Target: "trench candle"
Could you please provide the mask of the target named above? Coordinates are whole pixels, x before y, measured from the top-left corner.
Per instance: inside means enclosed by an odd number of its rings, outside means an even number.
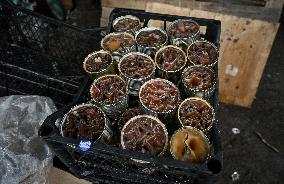
[[[215,119],[215,113],[213,108],[208,102],[203,99],[195,97],[191,97],[191,98],[186,99],[179,105],[178,112],[178,119],[181,125],[184,126],[190,126],[198,129],[205,133],[209,131],[213,124]]]
[[[168,46],[163,47],[158,50],[155,56],[155,61],[157,66],[157,71],[156,73],[158,77],[166,79],[176,84],[180,81],[180,79],[182,71],[186,65],[187,64],[187,60],[186,55],[183,51],[183,50],[178,47],[172,45],[168,45]]]
[[[84,140],[86,139],[90,141],[95,142],[99,141],[105,143],[110,143],[113,133],[110,127],[110,123],[108,119],[102,110],[98,107],[92,104],[81,104],[74,107],[67,113],[65,115],[62,120],[61,125],[61,134],[62,136],[76,139],[80,139]]]
[[[140,19],[138,17],[131,15],[124,15],[126,16],[121,16],[117,18],[113,21],[113,27],[115,31],[120,32],[127,32],[132,34],[135,35],[135,34],[141,27]]]
[[[212,43],[207,41],[197,41],[193,43],[187,48],[187,57],[191,64],[196,65],[202,65],[212,67],[218,62],[218,59],[219,55],[217,47]]]
[[[93,79],[94,79],[105,74],[113,74],[115,73],[115,69],[113,63],[113,59],[110,53],[106,51],[101,50],[101,51],[94,52],[89,54],[85,59],[83,63],[83,67],[86,73]]]
[[[125,82],[120,76],[116,75],[105,75],[96,79],[93,83],[90,90],[90,93],[94,103],[98,105],[106,114],[108,117],[113,118],[117,117],[120,114],[127,108],[128,99],[126,83]]]
[[[186,50],[187,47],[195,41],[199,39],[200,33],[200,26],[194,21],[190,19],[179,19],[169,24],[169,26],[167,28],[167,32],[169,36],[170,43],[174,45],[178,46]]]
[[[174,159],[178,160],[192,163],[197,164],[201,164],[208,160],[210,151],[209,142],[206,136],[200,131],[199,130],[192,127],[182,127],[174,133],[170,141],[170,151]]]
[[[118,68],[119,72],[122,77],[127,83],[128,90],[129,94],[136,96],[138,96],[139,90],[142,85],[147,81],[154,77],[156,67],[154,62],[151,57],[145,54],[137,52],[132,52],[122,57],[119,63]]]
[[[158,117],[163,123],[167,123],[170,124],[175,116],[175,113],[180,101],[180,94],[178,88],[171,82],[167,80],[163,79],[151,79],[142,85],[139,92],[140,106],[141,111],[147,114],[149,114]]]
[[[212,69],[201,65],[194,65],[184,69],[181,79],[181,83],[182,95],[186,98],[195,96],[198,97],[203,98],[207,100],[209,100],[213,93],[214,93],[216,82],[214,72]]]
[[[146,115],[139,115],[130,119],[124,126],[121,133],[121,144],[123,149],[129,149],[144,153],[148,153],[154,155],[163,155],[167,148],[168,142],[168,135],[167,130],[164,124],[158,119],[152,116]]]
[[[128,33],[124,32],[121,32],[117,33],[111,33],[105,36],[101,41],[101,46],[104,50],[108,51],[112,54],[114,61],[116,67],[121,57],[126,54],[132,52],[136,51],[136,48],[134,36]]]
[[[141,29],[136,33],[135,38],[137,45],[138,51],[146,54],[152,57],[153,58],[154,57],[157,50],[162,47],[166,45],[168,40],[167,33],[163,30],[159,28],[151,27],[148,27]]]

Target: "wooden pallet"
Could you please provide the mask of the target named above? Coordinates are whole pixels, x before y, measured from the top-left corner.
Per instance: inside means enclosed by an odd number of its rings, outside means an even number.
[[[138,4],[133,3],[131,7],[126,7],[125,3],[119,7],[126,8],[144,7],[147,12],[152,12],[188,16],[214,19],[221,20],[222,24],[221,37],[220,60],[219,65],[219,92],[220,96],[219,97],[221,102],[238,105],[246,107],[250,107],[253,101],[266,63],[276,35],[279,25],[274,16],[274,22],[268,22],[263,20],[255,19],[251,17],[243,17],[216,12],[201,10],[197,8],[181,8],[182,5],[174,6],[169,4],[161,3],[146,2],[146,5],[142,4],[142,1],[134,1]],[[109,22],[107,18],[114,7],[103,7],[103,11],[101,23],[105,25]],[[162,23],[154,20],[150,25],[159,27]],[[268,1],[265,7],[257,6],[263,8],[268,8],[268,3],[272,1]],[[201,3],[194,1],[186,1],[188,2]],[[102,1],[103,2],[109,2],[112,0]],[[111,5],[116,7],[116,3]],[[186,2],[182,0],[178,2]],[[273,1],[275,3],[281,1]],[[120,0],[115,1],[119,2]]]
[[[197,10],[201,10],[231,15],[255,19],[270,21],[274,22],[278,22],[280,18],[283,4],[284,0],[133,0],[129,1],[121,0],[102,0],[102,7],[115,8],[121,8],[140,9],[145,10],[147,3],[156,2],[172,5],[179,7],[183,7]]]

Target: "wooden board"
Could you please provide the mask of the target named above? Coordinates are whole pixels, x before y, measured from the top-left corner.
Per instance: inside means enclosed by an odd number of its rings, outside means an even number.
[[[284,0],[267,0],[265,7],[259,6],[246,5],[231,3],[235,1],[229,1],[225,0],[221,2],[211,2],[213,1],[207,2],[203,1],[185,0],[134,0],[130,1],[118,0],[102,0],[102,7],[119,8],[139,9],[146,10],[146,3],[156,2],[163,3],[180,7],[184,7],[199,10],[209,11],[213,12],[237,16],[250,18],[269,21],[278,22],[280,18],[283,4]]]
[[[254,98],[267,60],[275,37],[279,26],[279,23],[271,23],[263,21],[244,18],[205,11],[177,7],[175,6],[159,3],[147,3],[146,11],[151,12],[188,16],[221,20],[222,24],[221,37],[221,42],[219,68],[219,96],[221,101],[227,103],[248,107],[252,104]]]
[[[100,21],[100,26],[103,27],[107,26],[108,24],[108,22],[110,14],[114,8],[106,7],[102,7],[102,15]]]
[[[91,184],[91,183],[85,180],[80,179],[71,174],[67,172],[54,167],[51,170],[49,177],[49,184]]]

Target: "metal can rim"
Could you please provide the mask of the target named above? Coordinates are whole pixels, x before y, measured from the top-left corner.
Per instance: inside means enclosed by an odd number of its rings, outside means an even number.
[[[174,21],[169,24],[166,28],[166,30],[169,36],[171,37],[176,37],[174,36],[175,35],[170,35],[169,32],[169,28],[175,24],[181,21],[182,22],[189,21],[193,23],[198,26],[198,31],[195,33],[191,35],[189,35],[185,37],[177,37],[175,38],[183,38],[192,37],[196,37],[199,33],[200,35],[200,26],[197,22],[192,19],[178,19]]]
[[[155,61],[157,69],[161,70],[161,71],[169,73],[173,73],[183,70],[184,66],[185,67],[187,63],[187,57],[185,52],[180,48],[174,45],[166,45],[168,46],[161,47],[156,53],[154,59],[155,57]],[[183,55],[185,59],[185,62],[183,66],[176,70],[172,70],[170,71],[162,69],[157,63],[157,60],[156,62],[158,55],[158,53],[163,51],[163,50],[167,48],[174,48],[182,52]]]
[[[210,142],[208,138],[205,134],[205,133],[198,129],[194,127],[190,126],[184,126],[180,128],[175,131],[171,137],[170,141],[169,142],[170,148],[170,152],[172,156],[175,160],[178,160],[173,153],[172,148],[172,142],[176,134],[180,131],[188,129],[192,129],[197,132],[202,136],[203,136],[208,146],[209,151],[208,152],[208,153],[204,162],[206,162],[211,158],[210,153]]]
[[[205,100],[201,98],[197,97],[189,97],[191,98],[186,98],[185,100],[181,102],[178,108],[177,112],[178,120],[179,124],[183,127],[188,127],[184,125],[183,124],[180,118],[180,109],[183,104],[188,101],[193,100],[198,100],[204,102],[212,111],[212,117],[213,115],[211,122],[211,124],[204,130],[200,130],[201,131],[204,133],[209,131],[212,127],[215,121],[215,111],[213,107]],[[196,129],[198,129],[199,130],[197,127]],[[193,128],[195,128],[194,126]]]
[[[156,79],[151,79],[146,82],[140,87],[139,94],[139,100],[142,106],[149,111],[155,114],[161,114],[170,113],[174,111],[175,111],[175,110],[178,106],[181,98],[180,95],[179,89],[175,84],[168,80],[160,78],[154,78]],[[155,80],[161,80],[169,84],[175,88],[176,88],[178,93],[177,92],[178,99],[176,105],[173,109],[171,109],[168,111],[162,112],[158,112],[154,111],[151,109],[145,106],[146,105],[142,102],[141,97],[141,92],[143,88],[146,84],[151,82]]]
[[[103,44],[106,38],[107,38],[114,35],[122,35],[124,34],[130,36],[133,40],[134,41],[133,45],[128,46],[131,47],[133,47],[135,44],[136,43],[135,38],[132,34],[125,32],[113,32],[108,34],[103,38],[102,39],[100,43],[102,49],[103,48],[105,50],[109,50],[105,48]],[[119,52],[119,50],[115,50],[117,51],[111,51],[113,52],[109,51],[109,52],[113,53],[114,52]]]
[[[144,117],[149,118],[155,121],[160,125],[161,125],[164,131],[166,137],[166,141],[163,149],[158,155],[159,156],[163,155],[167,149],[168,145],[168,132],[166,127],[165,124],[164,124],[157,118],[153,116],[149,115],[139,115],[135,116],[128,120],[123,127],[121,131],[121,144],[123,149],[126,149],[123,138],[124,134],[124,131],[127,126],[133,121],[139,118],[140,118]]]
[[[159,47],[162,46],[166,45],[168,41],[168,37],[167,32],[160,28],[156,27],[145,27],[141,29],[135,34],[135,41],[137,45],[137,46],[151,48],[155,48],[157,47],[152,47],[144,46],[138,43],[137,40],[138,35],[142,32],[145,31],[159,30],[161,32],[166,36],[166,38],[165,42],[159,45]]]
[[[102,113],[104,117],[104,129],[101,133],[99,137],[98,136],[97,140],[91,142],[96,142],[101,139],[101,138],[103,134],[103,132],[106,128],[108,120],[106,115],[101,108],[94,104],[88,103],[82,103],[77,105],[76,105],[71,108],[63,117],[61,121],[60,128],[60,132],[61,136],[65,137],[63,131],[63,126],[65,122],[66,119],[71,112],[79,108],[86,106],[90,107],[94,107],[100,110]]]
[[[109,51],[103,50],[99,50],[101,51],[96,51],[91,53],[86,56],[88,57],[85,57],[83,64],[83,68],[85,71],[86,72],[89,74],[99,74],[107,70],[113,63],[113,58]],[[108,54],[111,58],[111,63],[107,66],[108,67],[104,69],[97,72],[91,72],[87,71],[86,66],[85,66],[88,59],[92,56],[97,54],[99,53],[103,53]]]
[[[139,52],[131,52],[123,56],[120,60],[118,64],[118,68],[119,72],[128,78],[131,78],[133,80],[137,80],[137,81],[146,79],[152,76],[155,72],[156,65],[154,61],[151,57],[146,54]],[[129,56],[132,55],[134,55],[132,54],[143,56],[150,60],[153,64],[153,69],[151,73],[151,74],[148,75],[148,76],[137,79],[136,78],[132,78],[123,72],[121,70],[121,63],[123,60],[124,59]]]
[[[117,103],[118,102],[125,98],[125,96],[126,98],[128,93],[127,84],[124,79],[120,76],[116,74],[107,74],[102,76],[101,76],[94,80],[91,86],[90,90],[90,94],[93,102],[98,103],[104,103],[106,105],[116,105]],[[119,100],[116,101],[111,103],[106,103],[98,101],[96,101],[92,94],[92,90],[94,85],[98,80],[99,79],[107,77],[109,77],[110,76],[117,76],[123,81],[126,88],[126,92],[125,92],[124,96],[120,97]]]
[[[181,81],[182,83],[185,87],[186,88],[190,90],[192,90],[198,92],[203,92],[212,91],[213,88],[214,90],[216,83],[216,76],[214,72],[210,67],[202,65],[193,65],[189,66],[183,70],[181,77]],[[209,70],[213,73],[214,77],[214,79],[212,83],[212,85],[210,88],[203,90],[205,89],[197,89],[191,88],[186,85],[185,84],[183,78],[184,80],[184,76],[186,71],[187,70],[191,68],[196,68],[199,67],[205,68]]]
[[[189,48],[194,44],[200,42],[204,42],[210,44],[215,50],[217,54],[217,56],[216,60],[211,63],[212,64],[206,65],[202,65],[203,66],[212,67],[218,62],[219,54],[219,50],[213,43],[206,40],[199,40],[195,41],[188,46],[186,50],[187,58],[191,64],[196,65],[200,65],[202,64],[196,64],[190,60],[189,55]]]
[[[117,31],[119,30],[116,30],[114,26],[116,26],[114,25],[118,23],[118,21],[120,21],[121,19],[128,18],[135,20],[138,20],[139,22],[139,24],[135,27],[129,30],[124,31],[122,32],[131,31],[141,26],[141,22],[139,18],[135,16],[131,15],[123,15],[125,16],[120,16],[114,19],[113,24],[112,22],[112,26],[116,32]],[[120,30],[119,32],[121,32]]]

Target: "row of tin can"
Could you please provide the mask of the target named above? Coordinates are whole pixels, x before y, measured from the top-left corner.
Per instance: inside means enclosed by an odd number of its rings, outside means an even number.
[[[198,23],[198,31],[189,37],[181,38],[172,35],[168,35],[169,29],[165,31],[159,28],[142,28],[139,18],[139,23],[136,27],[125,32],[113,33],[108,34],[101,42],[101,46],[104,50],[91,53],[84,60],[83,67],[85,70],[94,81],[90,89],[90,93],[92,98],[90,102],[76,106],[69,111],[64,117],[61,124],[61,134],[66,137],[64,131],[67,125],[72,127],[72,121],[79,119],[92,119],[90,115],[83,114],[79,109],[85,107],[94,107],[102,114],[104,121],[104,127],[95,133],[99,134],[93,142],[100,141],[108,144],[112,139],[114,134],[111,121],[119,119],[121,115],[129,106],[129,96],[136,96],[138,100],[138,107],[141,114],[130,119],[123,127],[121,131],[121,144],[124,149],[127,147],[123,138],[125,129],[131,122],[138,118],[148,118],[159,123],[165,132],[166,138],[168,140],[168,130],[173,129],[176,131],[170,133],[172,137],[170,145],[170,151],[174,158],[182,160],[175,151],[176,146],[173,146],[176,137],[182,136],[184,140],[190,142],[183,144],[182,152],[186,154],[190,154],[191,149],[189,145],[196,136],[206,145],[202,148],[205,152],[200,160],[197,160],[196,163],[204,162],[209,156],[209,141],[206,136],[215,121],[215,113],[213,108],[208,102],[215,89],[216,82],[215,73],[213,68],[218,61],[218,50],[214,44],[204,40],[200,40],[200,33]],[[138,78],[129,76],[122,69],[122,63],[130,56],[143,57],[151,62],[152,70],[148,75]],[[213,75],[211,85],[206,89],[196,89],[189,86],[186,82],[186,76],[190,70],[194,70],[198,68]],[[162,68],[158,63],[158,56],[169,48],[181,53],[181,55],[184,59],[184,63],[178,69],[170,71]],[[146,47],[137,43],[137,37],[144,31],[152,31],[156,29],[166,36],[165,42],[155,47]],[[123,34],[135,40],[135,44],[118,51],[110,51],[105,47],[104,43],[107,38],[119,34]],[[193,61],[190,53],[200,46],[205,47],[211,46],[217,57],[211,63],[204,65]],[[94,58],[100,58],[97,62],[103,62],[98,55],[104,55],[109,59],[108,66],[101,70],[97,71],[88,71],[88,62]],[[185,121],[188,113],[200,113],[204,111],[204,117],[208,124],[204,125],[200,125],[201,119],[196,119],[197,124],[192,124]],[[162,83],[167,89],[171,90],[172,96],[166,96],[163,91],[156,86],[154,86],[154,82]],[[160,111],[157,107],[170,98],[173,105],[168,109]],[[120,81],[124,86],[119,86],[100,82],[105,80],[112,81]],[[189,111],[187,114],[182,111],[187,104],[191,108],[195,108],[194,112]],[[89,135],[92,130],[92,128],[84,127],[81,132]],[[156,96],[144,95],[147,88],[153,91]],[[117,98],[115,101],[110,103],[102,98]],[[165,151],[168,145],[167,140],[165,146],[159,154],[162,155]],[[113,23],[114,29],[116,23],[123,17],[118,17]],[[113,90],[109,95],[105,88]],[[72,134],[72,128],[69,128],[70,134]],[[193,138],[187,135],[193,133]],[[130,18],[137,19],[133,16],[129,15]],[[187,20],[176,20],[179,21],[189,21]],[[198,80],[193,78],[191,81]],[[152,99],[157,97],[159,100]],[[72,113],[72,118],[69,117]],[[197,52],[203,52],[202,50]]]

